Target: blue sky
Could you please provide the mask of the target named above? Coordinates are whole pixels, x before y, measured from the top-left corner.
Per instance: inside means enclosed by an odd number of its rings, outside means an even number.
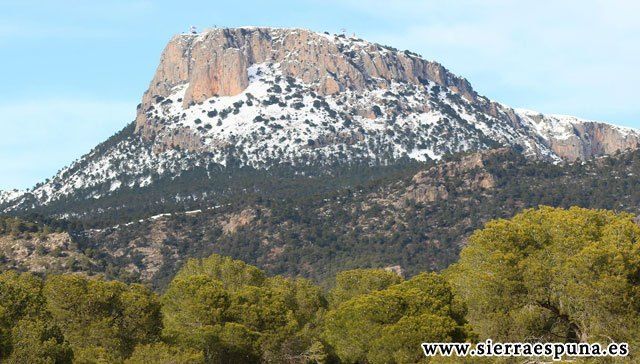
[[[59,0],[55,1],[2,0],[0,8],[0,189],[25,188],[49,177],[134,119],[135,109],[155,70],[162,49],[171,36],[195,25],[201,28],[252,25],[299,27],[320,31],[338,32],[342,28],[365,39],[421,53],[425,58],[438,61],[456,73],[467,78],[480,93],[511,106],[572,115],[640,128],[640,104],[637,100],[637,89],[640,84],[640,21],[640,1],[545,1],[469,0],[447,1],[351,1],[155,1],[145,0],[92,2]]]

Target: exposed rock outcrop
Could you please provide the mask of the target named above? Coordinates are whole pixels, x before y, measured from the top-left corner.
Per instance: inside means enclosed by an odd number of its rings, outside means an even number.
[[[491,174],[484,170],[484,160],[493,155],[507,153],[509,149],[501,148],[499,149],[475,153],[460,158],[460,160],[443,163],[429,169],[420,172],[413,176],[411,183],[406,189],[400,201],[414,201],[418,203],[430,203],[439,200],[443,200],[449,198],[449,192],[445,186],[445,182],[448,178],[464,176],[462,183],[459,187],[466,190],[472,190],[479,191],[491,189],[495,186],[495,179]],[[468,173],[474,171],[476,173]]]
[[[232,214],[228,216],[227,220],[222,222],[222,229],[224,233],[230,234],[236,232],[238,229],[247,225],[254,221],[256,217],[256,213],[255,209],[245,209],[236,214]]]
[[[299,29],[245,27],[241,28],[210,29],[198,34],[183,34],[173,37],[162,54],[159,66],[139,109],[136,119],[136,129],[144,138],[157,142],[156,151],[177,147],[192,151],[211,151],[199,134],[182,127],[167,133],[167,121],[148,112],[159,107],[158,102],[175,93],[177,87],[184,87],[184,94],[178,101],[184,110],[212,98],[238,95],[249,87],[251,67],[260,64],[271,64],[285,77],[289,77],[303,83],[306,89],[323,96],[336,95],[346,91],[360,92],[376,90],[388,90],[393,83],[424,85],[431,82],[459,96],[485,116],[499,120],[515,134],[498,142],[504,145],[506,140],[523,148],[528,155],[545,158],[570,160],[585,159],[637,147],[640,137],[636,131],[631,132],[604,123],[590,122],[574,118],[542,115],[538,113],[512,109],[477,95],[467,80],[454,75],[438,63],[426,60],[415,54],[341,35],[335,36]],[[356,106],[336,118],[349,118],[347,113],[372,120],[379,116],[373,111]],[[433,105],[425,101],[421,106],[413,106],[412,112],[430,112]],[[215,141],[209,145],[228,145],[234,142],[214,137]],[[340,140],[331,135],[321,135],[319,141],[333,139]],[[397,114],[387,112],[381,117],[395,119]],[[181,116],[164,114],[173,120]],[[404,105],[396,102],[396,108],[402,109]]]
[[[607,155],[628,149],[637,149],[640,139],[636,134],[626,133],[621,133],[615,128],[606,124],[591,122],[573,124],[573,129],[575,134],[565,139],[551,139],[551,148],[559,155],[568,160],[584,160],[596,156]]]
[[[598,122],[579,119],[571,116],[557,115],[546,115],[532,111],[524,110],[517,110],[517,115],[525,122],[537,129],[553,151],[567,161],[584,160],[594,157],[611,154],[629,149],[637,149],[640,144],[640,136],[637,130]]]

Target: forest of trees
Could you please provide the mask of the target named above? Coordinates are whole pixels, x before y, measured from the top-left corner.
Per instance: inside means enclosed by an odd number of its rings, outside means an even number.
[[[424,358],[419,344],[423,342],[473,342],[490,338],[497,341],[630,342],[632,358],[640,342],[640,228],[629,214],[579,208],[560,209],[545,207],[525,211],[508,220],[495,220],[473,234],[458,263],[440,273],[421,273],[406,279],[389,270],[361,269],[339,272],[328,290],[306,279],[266,275],[262,270],[237,260],[217,255],[188,261],[161,293],[147,287],[76,274],[39,276],[9,271],[0,274],[0,361],[10,363],[367,363],[461,362],[461,358]]]

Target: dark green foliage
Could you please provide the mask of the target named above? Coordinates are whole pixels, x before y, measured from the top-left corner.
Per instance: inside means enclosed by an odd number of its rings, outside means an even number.
[[[189,349],[184,349],[169,345],[165,343],[157,343],[153,344],[141,345],[137,347],[131,357],[124,361],[125,364],[202,364],[205,362],[203,352]]]
[[[413,363],[423,359],[422,353],[414,349],[424,342],[464,342],[471,333],[464,317],[465,311],[464,305],[455,298],[447,282],[440,276],[434,273],[425,273],[401,283],[364,293],[357,287],[353,287],[353,297],[341,303],[326,315],[324,336],[342,361],[348,363]],[[372,275],[377,282],[379,276],[373,271],[366,272],[359,271],[355,275],[364,278]],[[342,273],[350,276],[350,271]]]
[[[74,357],[71,345],[66,341],[62,332],[50,319],[37,318],[21,319],[12,329],[11,333],[13,342],[13,349],[7,361],[9,363],[31,363],[35,364],[39,363],[46,364],[53,363],[58,364],[67,363],[71,363]]]
[[[546,208],[522,212],[511,220],[495,220],[474,234],[459,263],[443,273],[420,273],[407,280],[387,270],[363,269],[340,272],[328,294],[309,280],[270,275],[241,261],[216,255],[188,261],[169,284],[161,299],[144,286],[86,277],[75,274],[51,276],[43,280],[32,274],[0,273],[0,361],[14,363],[124,362],[129,363],[376,363],[457,362],[441,358],[424,359],[420,342],[465,342],[489,337],[503,341],[521,340],[627,342],[636,347],[640,317],[637,306],[640,247],[640,229],[629,214],[574,208],[567,210]]]
[[[62,363],[81,362],[120,362],[131,354],[136,346],[159,342],[162,329],[162,320],[159,300],[155,294],[140,285],[128,285],[117,282],[108,282],[72,274],[49,277],[45,280],[28,273],[18,274],[11,271],[0,274],[0,361],[11,363]]]
[[[46,309],[46,299],[43,293],[43,285],[42,280],[30,274],[25,273],[19,275],[14,272],[5,272],[0,275],[0,361],[14,363],[71,363],[73,355],[70,345],[65,339],[61,330]]]
[[[147,289],[139,285],[128,285],[118,282],[108,282],[97,279],[88,279],[79,275],[49,276],[44,287],[44,296],[46,300],[46,309],[50,314],[54,323],[58,326],[73,348],[76,359],[87,362],[98,361],[117,362],[129,356],[137,345],[151,343],[159,340],[162,327],[160,304],[156,296]]]
[[[27,273],[20,275],[10,272],[0,274],[0,360],[12,363],[120,363],[136,364],[205,363],[327,363],[348,362],[340,337],[352,332],[357,334],[352,341],[374,336],[376,340],[366,357],[370,362],[403,363],[419,359],[422,353],[418,344],[422,338],[437,340],[462,340],[468,335],[463,316],[465,307],[456,301],[441,276],[433,273],[421,275],[407,281],[392,273],[375,270],[360,270],[342,273],[331,295],[343,299],[330,309],[323,289],[307,280],[298,278],[270,277],[257,268],[226,257],[214,255],[205,259],[189,260],[172,281],[160,299],[144,287],[71,274],[39,278]],[[428,336],[424,336],[423,324],[434,329]],[[368,289],[355,286],[359,279]],[[361,317],[367,317],[370,321],[360,322]]]
[[[20,237],[31,234],[36,233],[42,233],[52,230],[48,227],[34,222],[26,221],[22,219],[6,216],[0,216],[0,235],[9,235],[15,237]]]
[[[268,278],[259,270],[244,263],[214,255],[205,260],[190,260],[172,281],[163,297],[166,329],[166,335],[184,347],[203,351],[208,362],[300,362],[292,358],[304,357],[314,344],[318,341],[314,334],[318,311],[327,305],[319,288],[302,279]]]
[[[468,245],[463,249],[460,261],[448,269],[447,275],[455,288],[469,308],[469,320],[483,340],[489,338],[499,341],[526,341],[532,339],[551,342],[627,342],[631,345],[632,363],[637,361],[636,351],[639,346],[640,311],[638,304],[640,297],[638,274],[640,270],[640,228],[631,215],[609,211],[578,208],[563,209],[544,207],[525,211],[508,220],[495,220],[473,234]]]
[[[337,273],[335,285],[329,295],[332,306],[336,306],[357,296],[383,290],[392,285],[400,283],[402,279],[399,275],[393,272],[379,269],[357,269]]]

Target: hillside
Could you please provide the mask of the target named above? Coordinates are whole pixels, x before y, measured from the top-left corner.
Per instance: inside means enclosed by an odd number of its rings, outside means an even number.
[[[264,196],[254,201],[216,209],[160,216],[118,227],[84,232],[85,241],[100,252],[99,257],[160,284],[168,279],[185,258],[191,256],[202,257],[214,253],[231,256],[257,265],[273,274],[299,275],[324,280],[339,270],[360,267],[391,267],[410,275],[426,270],[440,270],[455,261],[469,234],[490,219],[512,216],[524,208],[542,205],[602,208],[639,213],[640,195],[631,187],[640,183],[640,152],[583,163],[556,165],[546,162],[530,160],[505,149],[481,154],[474,154],[413,173],[408,170],[389,179],[372,181],[354,188],[345,188],[327,193],[312,193],[281,199]]]
[[[337,177],[272,177],[270,193],[239,194],[222,204],[184,212],[168,212],[109,227],[91,228],[92,223],[60,225],[62,230],[70,232],[76,251],[85,256],[78,259],[74,270],[105,273],[109,276],[132,281],[147,281],[162,288],[186,259],[217,253],[240,259],[265,269],[268,273],[310,277],[324,283],[339,270],[360,267],[388,267],[409,276],[425,270],[439,270],[454,262],[470,233],[491,219],[512,216],[524,208],[545,205],[565,207],[573,205],[639,213],[640,195],[633,186],[640,184],[640,152],[631,152],[584,162],[561,164],[529,159],[508,148],[456,157],[427,166],[408,164],[402,167],[374,171],[362,169],[362,175],[377,175],[355,182]],[[24,263],[21,269],[31,269]]]

